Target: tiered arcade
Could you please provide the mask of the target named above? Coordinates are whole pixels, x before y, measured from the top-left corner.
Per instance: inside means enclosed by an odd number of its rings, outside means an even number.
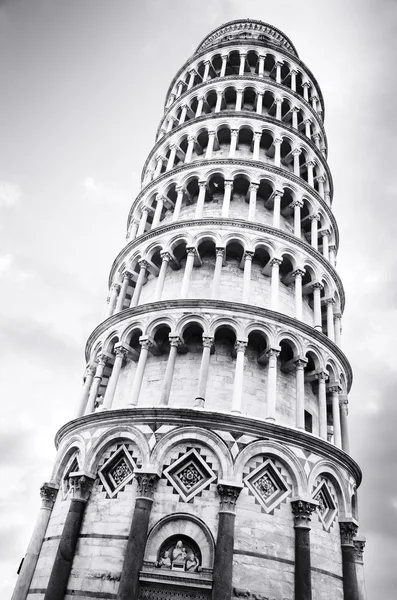
[[[126,244],[115,260],[110,275],[106,316],[89,337],[86,350],[87,368],[76,418],[57,432],[57,459],[50,485],[46,484],[42,511],[12,600],[63,600],[77,594],[83,598],[116,598],[122,600],[181,598],[245,598],[364,600],[362,552],[364,541],[357,537],[356,490],[362,479],[359,468],[349,455],[347,397],[352,381],[351,367],[341,348],[341,320],[345,302],[343,286],[335,268],[339,233],[332,211],[333,183],[328,165],[323,100],[318,84],[285,34],[260,21],[238,20],[218,28],[204,40],[171,82],[155,144],[144,165],[141,190],[130,209]]]

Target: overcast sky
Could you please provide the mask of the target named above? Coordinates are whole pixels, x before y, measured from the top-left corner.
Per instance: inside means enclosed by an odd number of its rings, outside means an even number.
[[[368,538],[365,554],[368,600],[394,600],[397,583],[397,423],[395,338],[397,318],[396,204],[397,200],[396,107],[397,79],[395,75],[397,4],[395,0],[135,0],[0,0],[0,335],[2,354],[0,369],[2,407],[0,419],[0,598],[10,598],[17,567],[25,552],[40,507],[39,484],[49,479],[55,454],[53,440],[56,430],[73,416],[85,364],[84,349],[86,338],[102,317],[109,269],[124,240],[126,219],[130,203],[138,191],[141,168],[152,145],[170,80],[206,34],[224,22],[238,18],[260,19],[283,30],[317,78],[325,97],[329,158],[335,186],[334,207],[341,238],[338,267],[346,288],[347,303],[343,321],[343,345],[355,371],[349,413],[352,455],[362,467],[364,476],[359,498],[361,532]]]

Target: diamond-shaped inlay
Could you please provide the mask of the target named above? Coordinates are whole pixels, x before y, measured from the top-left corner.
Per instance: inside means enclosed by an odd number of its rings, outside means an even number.
[[[127,451],[126,447],[123,445],[118,449],[116,453],[111,456],[99,470],[98,475],[106,490],[111,497],[115,496],[134,476],[134,471],[135,465],[133,460]]]
[[[164,470],[164,474],[174,488],[180,495],[185,502],[189,501],[212,482],[216,479],[216,475],[195,449],[191,450],[174,462]]]
[[[313,499],[319,503],[317,507],[317,512],[320,519],[325,529],[329,530],[333,522],[337,512],[337,507],[335,503],[329,488],[326,481],[322,481],[315,490],[313,494]]]
[[[290,487],[287,482],[269,458],[244,478],[244,482],[249,489],[254,495],[266,512],[269,513],[285,499],[290,493]]]

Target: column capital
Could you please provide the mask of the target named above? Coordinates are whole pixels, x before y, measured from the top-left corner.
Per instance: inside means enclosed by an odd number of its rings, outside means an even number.
[[[239,132],[238,129],[231,129],[231,137],[237,137]]]
[[[47,508],[52,509],[56,499],[59,489],[59,485],[55,483],[51,482],[46,482],[41,485],[40,490],[40,495],[42,502],[43,507]]]
[[[175,188],[177,193],[184,192],[186,191],[186,187],[181,184],[177,184]]]
[[[123,280],[126,279],[130,279],[132,276],[132,272],[127,269],[123,272]]]
[[[202,335],[202,341],[203,347],[207,347],[212,348],[212,347],[214,343],[214,338],[210,336],[208,336]]]
[[[187,255],[193,255],[195,257],[197,253],[196,248],[193,246],[186,246],[186,249]]]
[[[150,266],[149,265],[148,261],[144,259],[140,259],[138,262],[141,269],[146,269]]]
[[[290,73],[296,75],[298,74],[298,70],[294,68],[292,69],[291,69]]]
[[[334,382],[330,382],[327,387],[327,391],[333,394],[338,394],[342,391],[342,387],[340,386],[339,382],[333,381]]]
[[[208,131],[208,136],[211,137],[215,137],[216,133],[216,131],[215,130],[212,130]]]
[[[341,544],[346,545],[353,546],[354,542],[353,541],[356,535],[358,530],[358,526],[357,522],[353,519],[349,520],[339,522],[341,539]]]
[[[169,339],[171,348],[172,347],[177,347],[181,345],[181,340],[179,336],[175,335],[170,335],[169,333]]]
[[[294,364],[296,369],[304,369],[308,362],[308,359],[307,359],[303,357],[298,357],[295,361],[294,359]]]
[[[244,486],[240,485],[223,481],[220,481],[217,487],[220,498],[220,512],[230,512],[234,514],[237,500],[243,487]]]
[[[254,133],[254,137],[255,139],[259,139],[260,141],[262,134],[262,132],[260,131],[255,131]]]
[[[340,395],[339,398],[339,403],[341,411],[347,416],[348,416],[348,407],[349,403],[348,398],[347,396]]]
[[[141,336],[139,339],[139,343],[140,343],[142,349],[149,350],[152,345],[153,345],[151,339],[150,341],[149,337],[145,337]]]
[[[323,237],[328,236],[330,236],[330,230],[326,228],[325,228],[320,231],[320,235]]]
[[[276,66],[280,66],[280,67],[284,64],[284,60],[278,59],[277,59],[275,63]]]
[[[220,256],[223,257],[225,253],[225,247],[216,247],[216,256]]]
[[[309,215],[309,219],[310,221],[314,221],[315,220],[320,221],[320,217],[321,218],[319,214],[311,214],[313,215]]]
[[[320,291],[324,287],[322,283],[317,281],[312,284],[312,288],[315,289],[320,289]]]
[[[217,90],[216,92],[217,96],[223,96],[224,90],[220,89],[222,90]]]
[[[302,87],[308,87],[310,86],[310,82],[306,81],[302,83]]]
[[[266,351],[267,358],[268,356],[269,360],[270,358],[274,357],[278,358],[280,354],[280,348],[271,348]]]
[[[277,104],[281,104],[283,100],[281,97],[277,96],[275,99],[275,103]]]
[[[70,486],[72,490],[72,496],[74,499],[86,502],[90,495],[94,481],[95,479],[81,472],[70,473],[69,479],[70,481]]]
[[[325,382],[328,378],[328,373],[325,371],[320,371],[314,374],[316,378],[319,382],[322,381],[325,383]]]
[[[106,366],[108,359],[108,357],[104,354],[99,354],[97,358],[97,362],[98,366]]]
[[[111,286],[110,291],[115,290],[117,292],[119,292],[121,288],[120,284],[116,283],[113,283]]]
[[[307,167],[308,166],[313,167],[316,165],[316,161],[313,159],[311,159],[306,162]]]
[[[225,189],[228,188],[232,189],[233,185],[233,180],[224,180],[224,187]]]
[[[245,261],[248,260],[252,260],[254,256],[255,252],[253,251],[246,250],[244,253],[243,257]]]
[[[114,351],[116,356],[120,356],[124,358],[128,355],[129,350],[122,345],[120,344],[114,347]]]
[[[211,64],[211,61],[209,59],[205,59],[207,60],[204,60],[204,65]]]
[[[240,352],[245,353],[248,343],[247,341],[237,340],[236,341],[234,346],[234,350],[237,354],[238,353]]]
[[[328,305],[331,304],[329,305],[334,305],[336,302],[334,298],[325,298],[324,301],[324,303]]]
[[[317,140],[321,139],[320,138],[320,134],[319,133],[316,133],[312,134],[312,139]],[[325,182],[325,177],[324,180]]]
[[[194,142],[196,141],[196,137],[194,135],[190,134],[189,133],[187,140],[188,138],[188,142]],[[177,187],[176,188],[177,190]]]
[[[310,525],[311,515],[314,511],[318,505],[318,502],[311,500],[307,500],[296,498],[291,500],[291,507],[294,517],[294,528],[305,528],[310,529]]]
[[[273,144],[276,145],[281,145],[283,141],[281,138],[276,138],[273,140]]]
[[[354,550],[354,557],[356,562],[363,563],[363,555],[366,542],[366,538],[364,537],[357,537],[357,538],[353,540]]]
[[[293,201],[291,205],[293,209],[294,208],[297,207],[302,208],[304,205],[304,201],[301,199],[297,199]]]
[[[296,148],[292,150],[292,155],[295,156],[299,156],[302,152],[301,148]]]
[[[260,183],[259,185],[259,183],[251,182],[249,186],[249,192],[253,191],[257,191],[259,188]]]
[[[177,146],[177,145],[173,143],[174,144],[170,144],[169,148],[171,149],[169,150],[176,150]],[[187,108],[187,105],[183,105],[182,108]]]
[[[151,208],[149,206],[145,205],[141,208],[142,213],[143,212],[145,212],[149,214],[150,211],[151,213]]]
[[[172,255],[167,251],[162,251],[161,250],[160,255],[163,261],[168,262],[172,261]]]
[[[87,376],[94,376],[96,368],[96,363],[90,363],[88,364],[87,364],[84,375]]]
[[[276,257],[270,260],[270,264],[272,267],[276,265],[281,265],[283,261],[282,260],[281,258],[276,258]]]
[[[292,276],[296,279],[297,277],[301,277],[302,278],[305,274],[306,273],[305,269],[300,269],[298,268],[293,271],[292,272]]]
[[[200,180],[198,183],[198,184],[200,188],[201,189],[205,188],[207,183],[206,180]]]
[[[257,91],[257,96],[264,96],[264,92],[265,94],[264,90],[259,90],[261,91]]]
[[[157,481],[160,478],[156,472],[146,472],[137,470],[134,474],[137,481],[137,498],[144,498],[153,501],[154,493]]]

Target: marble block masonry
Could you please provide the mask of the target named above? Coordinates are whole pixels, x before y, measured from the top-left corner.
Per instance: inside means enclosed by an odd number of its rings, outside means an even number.
[[[141,188],[128,214],[126,243],[114,261],[109,278],[109,291],[103,319],[89,336],[86,347],[86,368],[74,418],[56,433],[56,460],[50,480],[41,487],[42,507],[20,571],[12,600],[154,599],[365,600],[363,557],[365,538],[358,534],[357,490],[362,474],[349,452],[348,399],[353,373],[342,348],[341,323],[346,296],[336,266],[339,241],[338,228],[332,209],[334,193],[324,121],[324,101],[319,85],[287,36],[274,27],[260,21],[245,19],[225,23],[206,36],[171,81],[153,146],[143,167]]]

